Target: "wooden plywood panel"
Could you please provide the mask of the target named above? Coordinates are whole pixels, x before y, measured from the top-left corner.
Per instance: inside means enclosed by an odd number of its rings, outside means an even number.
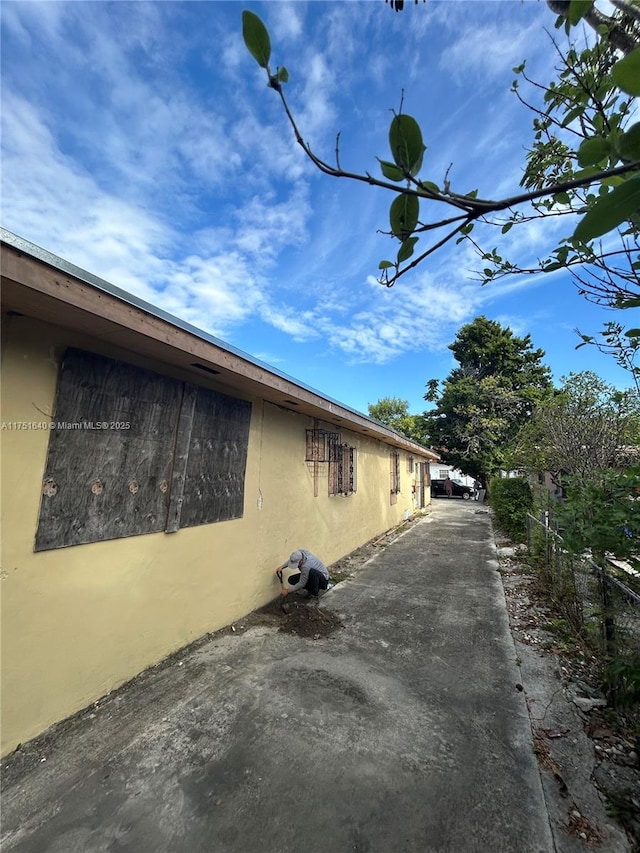
[[[64,359],[58,386],[47,460],[35,548],[41,550],[163,530],[166,524],[173,455],[183,383],[124,363],[78,350],[68,350]]]
[[[171,493],[165,532],[170,533],[177,532],[181,525],[181,517],[185,491],[186,474],[196,401],[198,390],[196,386],[188,384],[184,386],[175,447],[171,485]]]
[[[242,517],[244,506],[244,487],[251,409],[249,402],[198,387],[193,419],[180,524],[183,527]]]

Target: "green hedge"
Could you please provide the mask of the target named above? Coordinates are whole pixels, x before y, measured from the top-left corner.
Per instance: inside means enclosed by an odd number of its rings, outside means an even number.
[[[494,512],[497,524],[502,531],[514,542],[524,542],[526,538],[526,516],[533,506],[533,497],[531,487],[525,478],[494,478],[490,484],[490,502]]]

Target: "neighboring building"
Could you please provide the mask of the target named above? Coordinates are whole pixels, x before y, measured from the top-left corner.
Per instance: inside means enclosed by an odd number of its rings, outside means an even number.
[[[444,480],[448,477],[453,480],[461,483],[466,486],[473,487],[475,479],[462,473],[459,469],[454,468],[453,466],[441,461],[430,462],[430,480]]]
[[[430,502],[428,464],[438,456],[386,427],[4,230],[1,248],[2,293],[2,553],[3,755],[189,643],[236,620],[278,595],[273,571],[293,549],[305,545],[330,564]]]

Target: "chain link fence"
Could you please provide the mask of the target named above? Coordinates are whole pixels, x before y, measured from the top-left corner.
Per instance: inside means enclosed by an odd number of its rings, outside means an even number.
[[[576,632],[590,640],[602,651],[611,664],[640,665],[640,594],[630,587],[632,583],[640,588],[640,580],[629,574],[629,585],[614,576],[614,572],[622,571],[607,560],[600,566],[589,554],[575,555],[568,552],[560,535],[552,529],[548,513],[543,513],[541,520],[527,514],[527,541],[529,553],[540,567],[545,579],[562,614]]]

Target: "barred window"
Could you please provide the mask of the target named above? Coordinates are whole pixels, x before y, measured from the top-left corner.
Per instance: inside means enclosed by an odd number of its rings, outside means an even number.
[[[330,446],[339,443],[339,434],[326,431],[322,429],[306,429],[306,446],[305,461],[310,462],[325,462],[329,461]]]
[[[414,457],[410,455],[407,458],[407,470],[410,474],[414,472]]]
[[[399,452],[394,450],[395,451],[391,451],[390,458],[391,492],[392,496],[400,492],[400,456]]]
[[[356,474],[356,448],[347,444],[331,443],[329,447],[328,490],[329,495],[346,495],[353,494],[357,489]]]

